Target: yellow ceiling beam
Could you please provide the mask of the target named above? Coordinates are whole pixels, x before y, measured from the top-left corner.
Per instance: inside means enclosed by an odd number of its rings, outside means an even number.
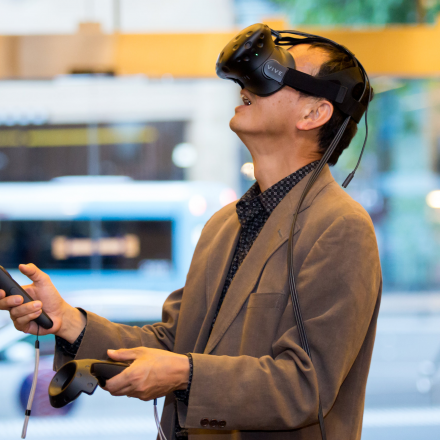
[[[302,31],[318,34],[336,41],[348,47],[359,58],[370,75],[391,75],[417,77],[440,75],[440,53],[438,46],[440,39],[440,22],[438,21],[433,25],[396,25],[378,28],[368,27],[358,29],[348,28],[324,29],[326,28],[300,27]],[[116,57],[115,64],[117,73],[122,74],[144,73],[151,76],[170,74],[176,77],[215,77],[215,61],[221,50],[237,32],[237,30],[225,33],[195,34],[122,34],[117,37]],[[268,23],[269,25],[282,23]]]
[[[133,74],[144,73],[149,76],[158,77],[168,74],[178,77],[215,77],[215,63],[220,51],[233,36],[235,32],[231,33],[187,34],[122,34],[117,37],[116,58],[116,73],[121,74]]]
[[[0,36],[0,78],[48,78],[58,75],[81,71],[88,72],[111,71],[123,75],[144,74],[154,78],[169,74],[177,78],[206,78],[215,77],[215,62],[221,50],[239,30],[221,33],[149,34],[103,34],[98,27],[82,26],[79,32],[73,35]],[[432,25],[396,25],[384,27],[344,28],[325,29],[327,28],[299,27],[303,31],[318,34],[336,41],[348,47],[360,60],[371,75],[386,75],[415,77],[440,76],[440,53],[438,46],[440,39],[440,20]],[[276,29],[292,27],[280,21],[265,21],[270,26]]]
[[[355,53],[366,69],[372,75],[390,75],[415,77],[436,76],[440,74],[440,53],[438,46],[440,39],[440,22],[436,21],[435,25],[421,25],[391,26],[380,29],[367,28],[358,30],[338,29],[333,30],[313,29],[307,29],[307,31],[314,32],[343,44]]]

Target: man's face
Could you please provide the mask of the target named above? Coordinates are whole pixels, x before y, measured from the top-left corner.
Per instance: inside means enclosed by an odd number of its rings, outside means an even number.
[[[240,92],[244,103],[236,108],[234,117],[230,120],[230,128],[240,137],[244,137],[256,135],[281,135],[284,133],[290,133],[294,130],[297,123],[304,115],[308,110],[307,106],[312,101],[317,101],[313,98],[308,98],[300,97],[300,93],[291,87],[285,86],[277,92],[267,97],[260,97],[245,89]],[[322,63],[328,60],[327,54],[323,51],[319,49],[309,49],[310,45],[302,44],[293,47],[290,51],[295,60],[297,70],[313,75],[317,73]]]

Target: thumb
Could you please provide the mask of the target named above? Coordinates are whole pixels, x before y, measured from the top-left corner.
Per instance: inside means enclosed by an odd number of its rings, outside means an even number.
[[[108,355],[111,359],[119,361],[135,360],[140,356],[139,351],[135,348],[133,349],[124,349],[114,350],[108,349],[107,352]]]
[[[20,264],[19,266],[19,270],[36,284],[46,284],[49,280],[50,279],[48,275],[40,270],[37,266],[31,263],[29,264]]]

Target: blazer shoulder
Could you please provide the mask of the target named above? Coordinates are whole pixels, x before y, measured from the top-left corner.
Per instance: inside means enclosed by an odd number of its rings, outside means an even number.
[[[331,223],[337,219],[342,217],[350,221],[359,221],[373,227],[373,224],[371,218],[366,210],[345,191],[337,182],[333,181],[322,189],[316,196],[312,203],[311,207],[317,217],[324,217]]]
[[[209,225],[210,227],[218,225],[222,223],[226,220],[232,215],[236,214],[236,205],[238,201],[238,200],[235,201],[226,205],[222,208],[213,214],[206,224],[205,227]]]
[[[203,243],[204,239],[210,241],[211,239],[218,231],[228,218],[229,219],[232,215],[236,215],[236,205],[238,200],[233,202],[226,205],[219,210],[214,213],[205,224],[202,231],[201,236],[198,242],[199,244]],[[238,223],[238,216],[237,221]]]
[[[213,238],[216,236],[221,229],[224,223],[234,214],[237,218],[237,224],[238,222],[238,218],[235,210],[237,201],[235,201],[225,206],[218,211],[213,214],[210,218],[205,224],[198,240],[194,253],[194,255],[197,255],[204,250],[211,248]]]

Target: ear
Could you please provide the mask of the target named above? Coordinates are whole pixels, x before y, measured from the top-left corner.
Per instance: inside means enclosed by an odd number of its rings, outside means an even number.
[[[324,100],[319,100],[313,104],[304,108],[304,114],[302,118],[297,122],[296,127],[298,130],[305,131],[313,130],[322,126],[329,121],[333,113],[333,106],[330,101]]]

